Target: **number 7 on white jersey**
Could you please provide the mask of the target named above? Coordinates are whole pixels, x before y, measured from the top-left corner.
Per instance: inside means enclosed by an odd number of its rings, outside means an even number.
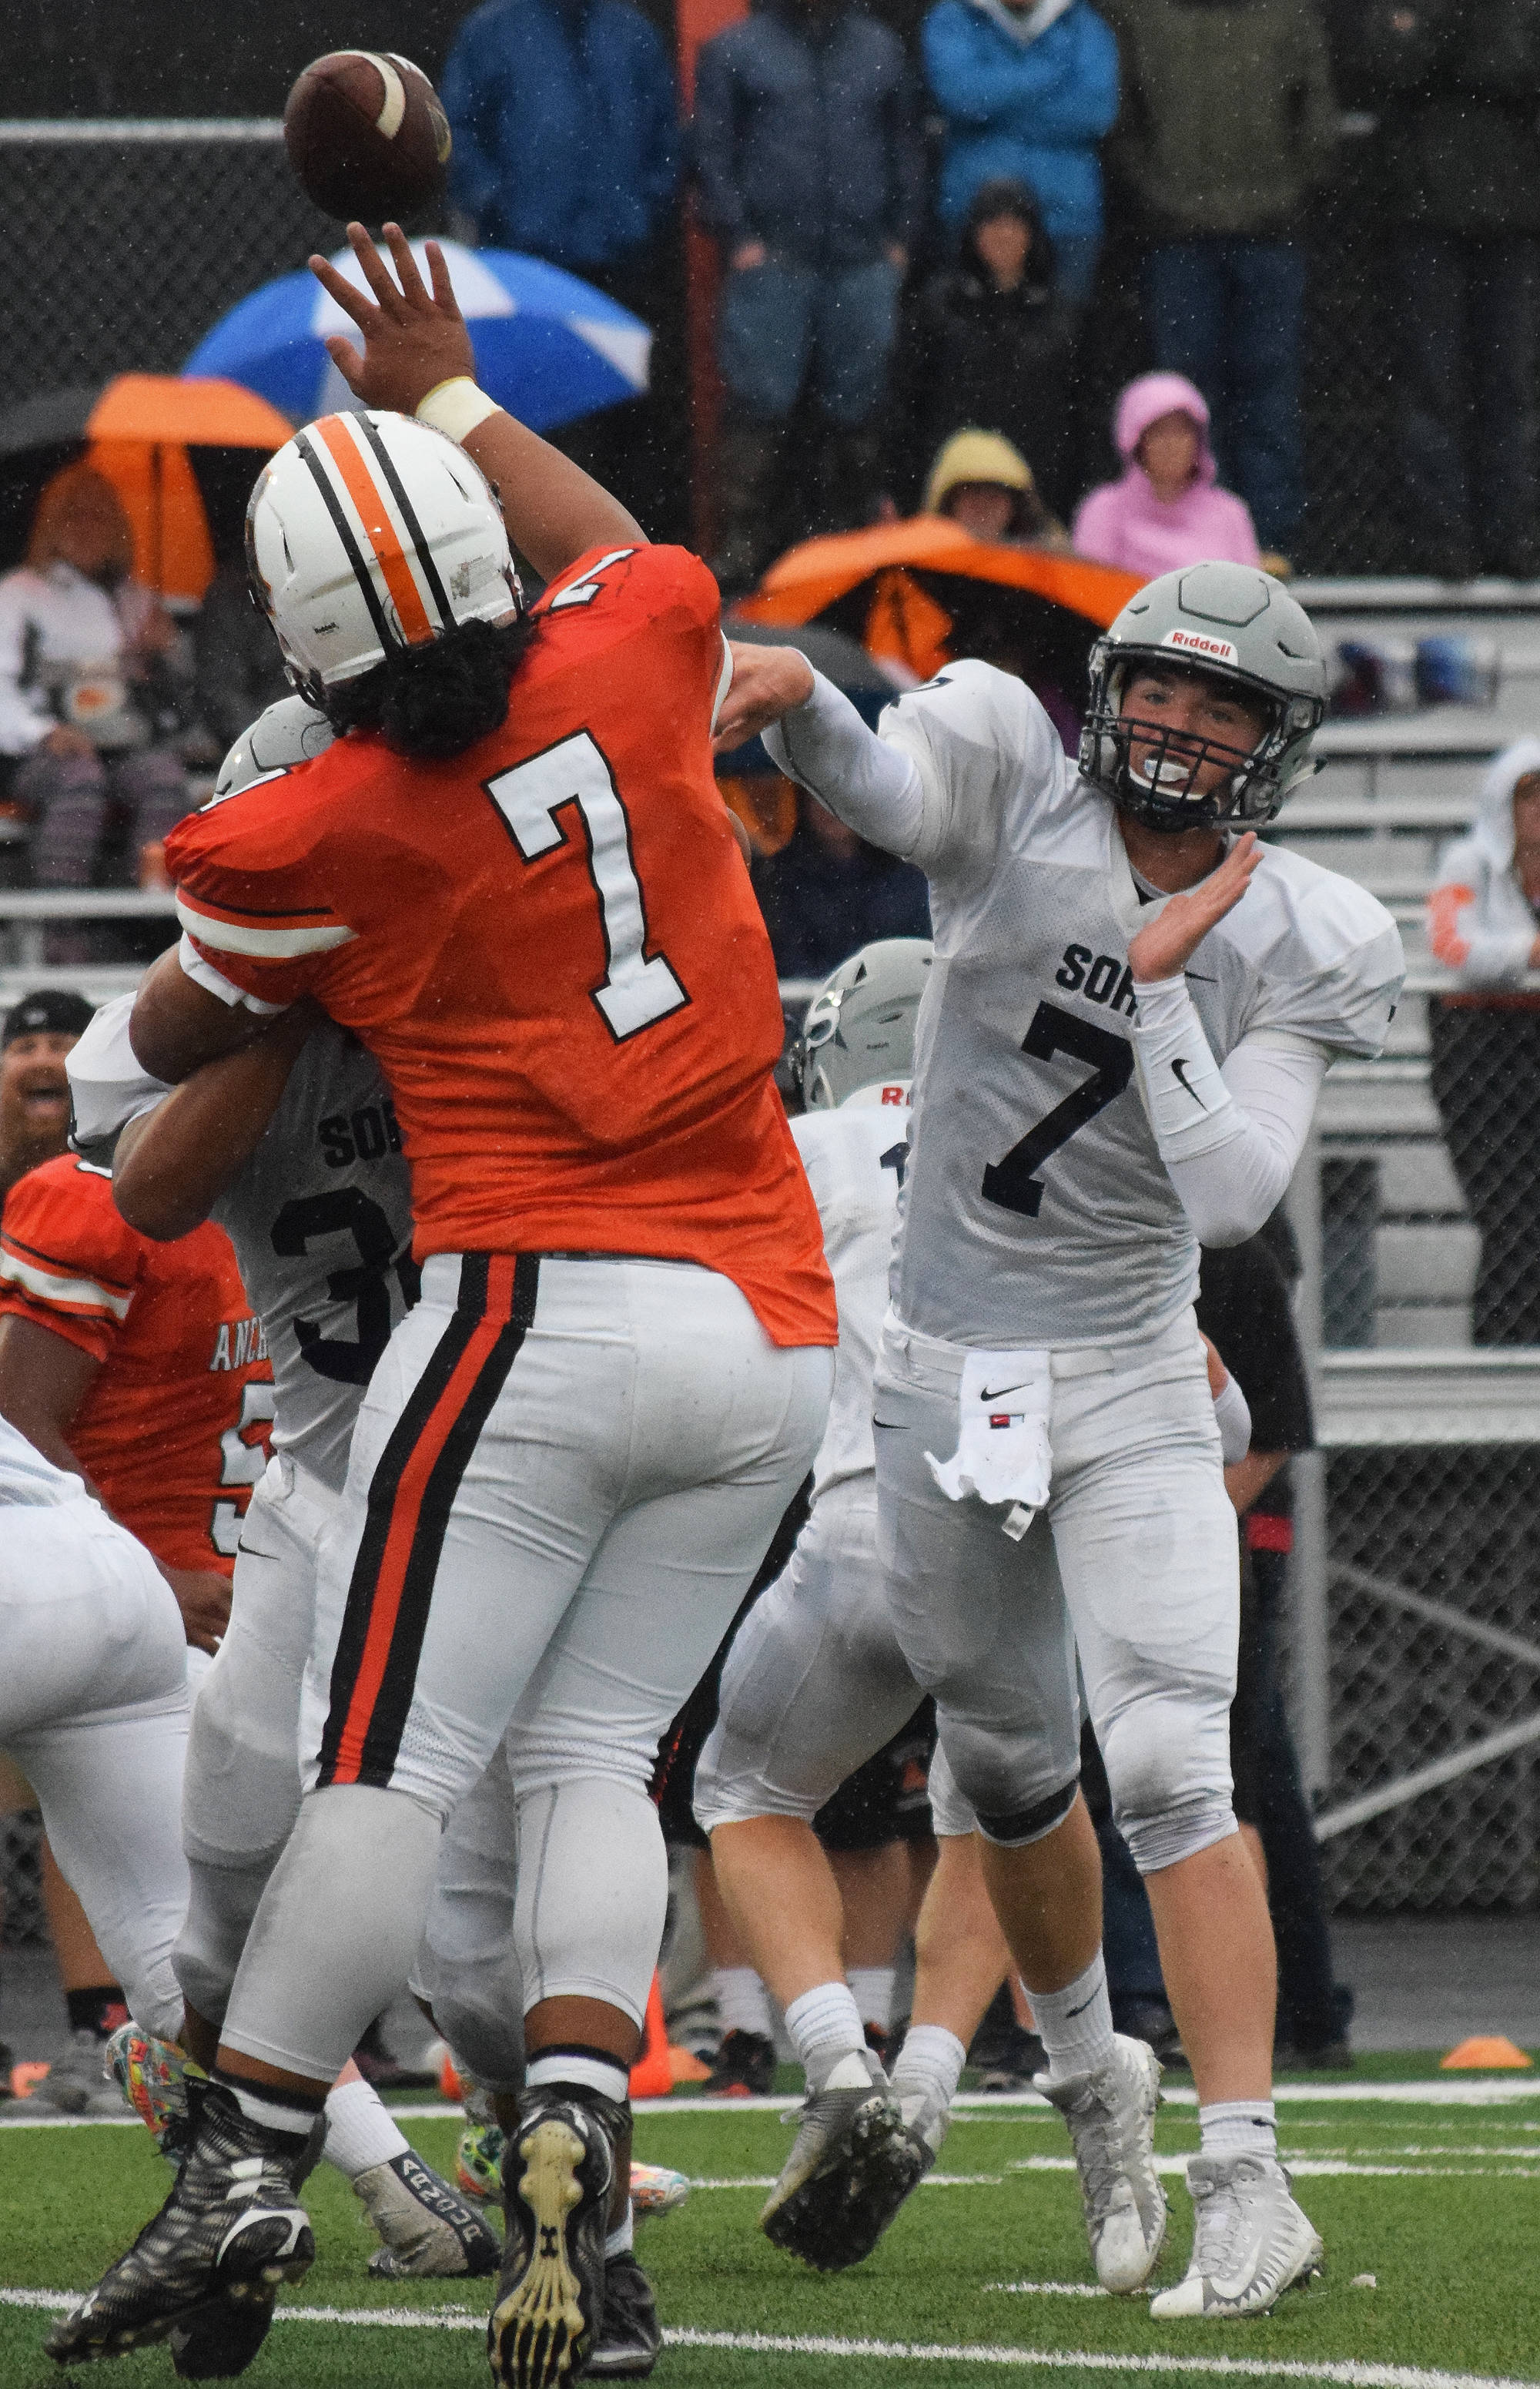
[[[591,878],[597,897],[606,952],[606,974],[591,994],[617,1043],[687,1004],[689,997],[664,956],[646,957],[647,926],[644,903],[632,858],[630,823],[608,763],[591,734],[582,730],[484,784],[525,861],[532,861],[566,840],[554,816],[562,806],[576,802],[583,824]]]

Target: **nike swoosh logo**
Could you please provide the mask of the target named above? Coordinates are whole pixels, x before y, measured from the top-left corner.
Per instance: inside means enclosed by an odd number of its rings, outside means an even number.
[[[1019,1381],[1018,1383],[996,1389],[981,1389],[979,1399],[985,1402],[993,1401],[1011,1392],[1026,1389],[1031,1381]]]
[[[1268,2232],[1263,2228],[1256,2231],[1232,2274],[1227,2278],[1210,2277],[1207,2285],[1217,2301],[1236,2302],[1243,2295],[1260,2268],[1266,2246]]]
[[[889,1431],[902,1431],[904,1423],[887,1422],[874,1418],[872,1424],[874,1428]]]
[[[1185,1075],[1186,1065],[1185,1056],[1173,1059],[1170,1066],[1178,1084],[1198,1103],[1201,1108],[1206,1108],[1197,1090],[1190,1085]]]
[[[1188,971],[1183,976],[1199,983],[1209,984],[1217,984],[1216,978],[1210,975],[1198,974]]]
[[[1072,2019],[1086,2012],[1094,2001],[1097,1994],[1093,1993],[1090,1998],[1073,2010],[1065,2012],[1067,2020]]]

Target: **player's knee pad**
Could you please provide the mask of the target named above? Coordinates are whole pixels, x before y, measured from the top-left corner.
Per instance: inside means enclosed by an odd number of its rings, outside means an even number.
[[[190,1860],[202,1858],[212,1866],[239,1869],[265,1862],[268,1871],[287,1840],[299,1812],[300,1783],[298,1752],[298,1695],[286,1693],[279,1669],[265,1666],[254,1652],[251,1665],[237,1632],[233,1633],[228,1656],[223,1652],[208,1673],[194,1701],[183,1794],[184,1842]]]
[[[1114,1818],[1141,1873],[1158,1872],[1225,1837],[1235,1829],[1228,1747],[1228,1704],[1218,1695],[1163,1693],[1132,1702],[1098,1732],[1112,1797]]]
[[[188,1910],[172,1954],[172,1961],[185,2001],[201,2016],[215,2025],[223,2022],[231,1990],[257,1908],[280,1852],[276,1848],[256,1863],[235,1867],[213,1864],[195,1854],[189,1854],[190,1892]]]
[[[1006,1846],[1021,1846],[1040,1839],[1063,1821],[1074,1803],[1078,1782],[1077,1771],[1044,1782],[1046,1754],[1037,1741],[972,1723],[947,1712],[937,1718],[954,1792],[972,1808],[984,1838]]]
[[[668,1861],[656,1810],[643,1790],[595,1776],[518,1792],[519,1859],[514,1940],[523,1975],[526,2010],[557,1995],[594,1998],[618,2008],[641,2026],[667,1912]]]
[[[458,2061],[486,2089],[515,2094],[523,2087],[525,2057],[523,2028],[523,1981],[511,1937],[499,1953],[476,1960],[447,1962],[425,1947],[413,1977],[412,1989],[430,2006],[435,2025]]]

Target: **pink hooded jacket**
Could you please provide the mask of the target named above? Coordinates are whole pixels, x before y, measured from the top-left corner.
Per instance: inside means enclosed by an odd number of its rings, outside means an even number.
[[[1115,441],[1127,467],[1119,480],[1095,488],[1081,503],[1072,530],[1073,547],[1082,556],[1152,578],[1177,568],[1213,559],[1256,565],[1260,554],[1249,511],[1241,498],[1215,486],[1216,467],[1208,441],[1209,411],[1199,390],[1182,376],[1154,372],[1136,379],[1120,394],[1115,421]],[[1179,410],[1190,415],[1201,430],[1198,473],[1187,491],[1175,502],[1161,501],[1134,454],[1146,429],[1163,415]]]

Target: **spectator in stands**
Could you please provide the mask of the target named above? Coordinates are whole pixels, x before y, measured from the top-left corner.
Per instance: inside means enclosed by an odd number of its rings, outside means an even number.
[[[93,1016],[93,1005],[68,990],[49,989],[24,995],[7,1011],[0,1036],[0,1209],[11,1186],[29,1170],[66,1150],[71,1099],[64,1061]]]
[[[1258,545],[1248,509],[1241,498],[1216,486],[1216,466],[1209,442],[1209,411],[1198,390],[1180,375],[1161,372],[1140,377],[1126,388],[1118,401],[1114,436],[1126,467],[1121,479],[1090,491],[1076,512],[1071,540],[1075,552],[1091,559],[1150,577],[1189,564],[1214,559],[1256,564]]]
[[[1003,175],[1025,184],[1039,204],[1058,260],[1061,292],[1074,309],[1083,308],[1090,297],[1102,231],[1102,195],[1098,147],[1118,112],[1118,48],[1111,30],[1085,0],[940,0],[923,19],[921,37],[926,82],[947,124],[938,199],[944,224],[962,227],[982,187]]]
[[[935,460],[923,493],[923,511],[948,517],[978,539],[992,543],[1037,546],[1064,552],[1069,548],[1069,537],[1038,495],[1033,472],[1016,448],[997,433],[966,428],[952,435]]]
[[[676,89],[669,57],[658,32],[632,0],[490,0],[463,22],[445,64],[439,88],[454,138],[449,175],[452,203],[470,218],[480,241],[537,255],[591,280],[616,278],[643,258],[675,194],[681,160]]]
[[[656,28],[632,0],[489,0],[460,26],[439,85],[454,138],[450,169],[450,199],[477,239],[546,259],[589,281],[654,327],[650,394],[582,418],[554,435],[563,451],[618,495],[655,537],[677,504],[684,475],[681,411],[667,400],[683,370],[672,256],[665,240],[682,165],[677,92],[670,57]]]
[[[153,594],[131,578],[133,533],[112,484],[87,464],[66,466],[45,488],[36,509],[24,566],[0,577],[0,765],[8,766],[9,792],[32,817],[32,875],[42,885],[79,888],[90,884],[111,800],[129,814],[134,860],[162,841],[188,808],[190,794],[181,755],[166,736],[167,672],[178,639],[174,626]],[[79,959],[56,934],[49,957],[60,962]]]
[[[882,482],[881,436],[900,289],[923,206],[923,172],[912,78],[898,36],[846,0],[761,0],[754,13],[703,45],[696,65],[695,152],[704,223],[719,242],[726,269],[717,347],[729,405],[719,453],[717,576],[730,588],[745,586],[767,558],[769,505],[790,415],[808,388],[828,429],[828,480],[836,488],[835,513],[848,522],[868,518]]]
[[[781,976],[820,980],[855,948],[877,939],[931,936],[928,899],[923,874],[867,845],[805,790],[797,790],[797,821],[789,842],[755,865],[754,879]]]
[[[1540,570],[1540,461],[1537,457],[1537,373],[1540,367],[1540,16],[1526,0],[1368,0],[1359,11],[1357,57],[1365,93],[1379,114],[1378,163],[1390,232],[1399,347],[1395,377],[1413,569],[1456,578],[1479,570],[1528,577]]]
[[[1287,556],[1298,538],[1305,497],[1299,391],[1305,259],[1303,234],[1307,199],[1330,170],[1338,115],[1317,0],[1102,0],[1122,44],[1126,102],[1114,154],[1149,241],[1144,272],[1145,306],[1157,364],[1195,381],[1212,407],[1220,466],[1248,504],[1263,549]]]
[[[908,312],[896,369],[896,444],[907,458],[909,492],[917,492],[928,463],[960,426],[981,426],[1003,435],[1031,464],[1034,477],[1052,505],[1061,503],[1069,377],[1075,347],[1071,313],[1056,288],[1054,253],[1037,203],[1021,182],[999,177],[985,184],[974,198],[952,265],[930,277]]]
[[[1432,1085],[1450,1156],[1483,1241],[1472,1308],[1472,1340],[1482,1345],[1540,1345],[1540,991],[1525,991],[1526,975],[1540,969],[1540,739],[1525,738],[1503,750],[1484,777],[1474,827],[1445,849],[1429,904],[1430,940],[1435,958],[1457,976],[1457,992],[1429,1000]]]

